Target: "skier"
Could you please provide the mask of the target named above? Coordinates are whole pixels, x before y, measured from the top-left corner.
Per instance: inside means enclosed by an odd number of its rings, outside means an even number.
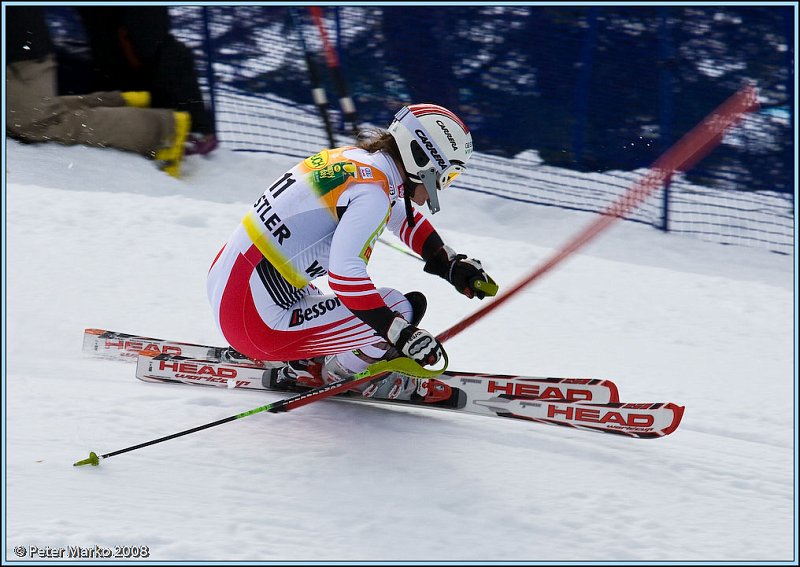
[[[464,171],[473,149],[470,131],[455,114],[436,104],[415,104],[401,108],[387,130],[375,129],[355,147],[328,148],[302,161],[273,182],[257,200],[215,258],[208,275],[207,290],[217,324],[234,351],[254,360],[287,361],[274,378],[313,386],[335,381],[359,372],[378,359],[406,355],[424,366],[437,364],[443,349],[432,333],[417,327],[426,307],[425,296],[418,292],[403,293],[391,288],[375,288],[366,268],[378,237],[387,227],[425,260],[424,271],[442,277],[468,298],[494,295],[498,288],[479,262],[447,247],[431,224],[412,204],[427,204],[432,215],[440,210],[438,193]],[[310,281],[325,275],[333,294],[324,294]]]

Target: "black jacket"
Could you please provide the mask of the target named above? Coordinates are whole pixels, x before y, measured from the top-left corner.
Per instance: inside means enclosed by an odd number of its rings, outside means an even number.
[[[14,63],[19,61],[40,59],[47,55],[52,54],[54,50],[48,27],[46,22],[43,8],[35,6],[6,6],[6,38],[5,51],[7,64]]]

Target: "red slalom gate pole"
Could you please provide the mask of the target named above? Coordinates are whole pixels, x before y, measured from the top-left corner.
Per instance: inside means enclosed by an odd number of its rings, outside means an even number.
[[[645,177],[636,183],[623,195],[603,212],[601,216],[574,237],[551,257],[503,295],[438,335],[436,339],[442,342],[455,336],[498,307],[596,237],[615,221],[638,206],[659,188],[677,171],[687,171],[720,143],[726,131],[741,120],[745,114],[758,109],[757,90],[754,85],[745,85],[672,146],[653,163]]]
[[[329,40],[323,17],[322,9],[318,6],[311,6],[308,9],[318,30],[323,46],[324,53],[328,68],[331,71],[339,100],[339,104],[346,121],[350,123],[354,138],[358,138],[359,130],[357,122],[355,105],[348,91],[347,86],[336,50]]]

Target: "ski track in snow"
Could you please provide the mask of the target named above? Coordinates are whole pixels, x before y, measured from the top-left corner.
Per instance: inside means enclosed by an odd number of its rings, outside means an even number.
[[[790,561],[796,549],[793,259],[757,250],[702,242],[623,222],[446,345],[453,369],[536,375],[610,378],[618,384],[622,402],[675,402],[687,407],[680,429],[662,440],[636,440],[543,425],[415,409],[374,407],[339,401],[321,401],[284,415],[262,414],[102,461],[99,467],[71,467],[91,450],[102,454],[258,407],[282,395],[139,382],[130,363],[93,359],[80,353],[83,328],[96,327],[200,343],[222,344],[205,296],[205,274],[217,251],[264,187],[292,161],[219,150],[207,158],[188,158],[184,180],[170,179],[138,156],[81,147],[25,146],[7,141],[6,234],[6,561],[14,560],[14,546],[147,545],[158,561]],[[481,260],[503,289],[508,289],[593,219],[593,215],[513,203],[454,189],[442,195],[442,212],[432,218],[448,244]],[[430,304],[422,326],[438,334],[483,305],[457,295],[447,283],[424,273],[420,262],[380,244],[369,268],[378,285],[424,291]]]

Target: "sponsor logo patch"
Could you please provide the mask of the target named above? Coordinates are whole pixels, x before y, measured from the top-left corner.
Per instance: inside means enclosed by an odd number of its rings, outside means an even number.
[[[322,151],[304,160],[304,165],[310,169],[315,170],[320,169],[324,167],[328,164],[329,158],[329,154],[328,150],[322,150]]]
[[[296,327],[308,321],[315,319],[340,306],[342,302],[337,298],[329,298],[304,309],[294,309],[291,315],[289,327]]]

